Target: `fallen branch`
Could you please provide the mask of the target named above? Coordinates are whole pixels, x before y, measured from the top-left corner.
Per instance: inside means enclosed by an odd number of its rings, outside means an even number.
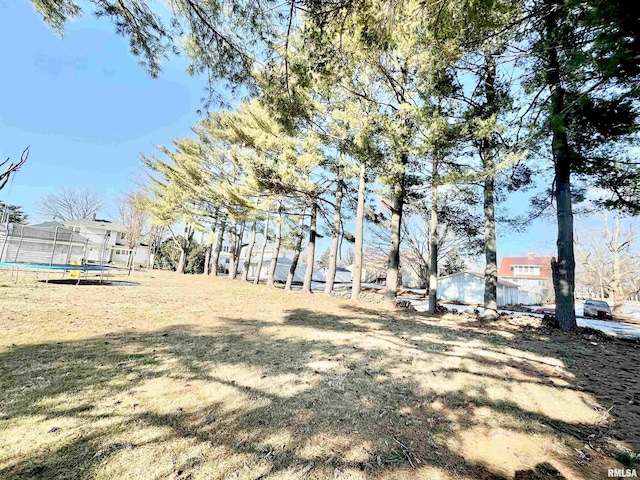
[[[416,468],[416,466],[412,460],[412,458],[415,459],[415,463],[417,464],[421,463],[420,459],[414,454],[413,453],[412,449],[408,447],[398,440],[397,438],[393,437],[393,439],[400,447],[405,457],[410,464],[412,468]]]

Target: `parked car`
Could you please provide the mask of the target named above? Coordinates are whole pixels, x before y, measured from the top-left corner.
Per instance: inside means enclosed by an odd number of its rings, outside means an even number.
[[[534,310],[534,313],[538,314],[553,315],[555,314],[555,307],[541,307]]]
[[[603,318],[612,319],[612,312],[610,307],[607,303],[603,301],[593,300],[586,300],[584,303],[584,309],[583,313],[584,317]]]

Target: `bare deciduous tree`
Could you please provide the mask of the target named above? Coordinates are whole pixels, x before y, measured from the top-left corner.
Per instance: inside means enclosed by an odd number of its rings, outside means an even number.
[[[607,296],[614,301],[614,314],[622,313],[625,300],[639,293],[640,289],[637,279],[640,275],[640,255],[634,249],[640,237],[636,222],[623,222],[619,215],[615,215],[612,226],[606,211],[603,215],[603,224],[601,230],[594,230],[589,234],[579,237],[576,242],[576,250],[578,254],[578,283],[585,287],[592,292],[596,292],[601,298]]]
[[[355,251],[354,247],[350,246],[346,250],[342,255],[338,263],[338,266],[342,268],[353,264],[355,259]]]
[[[35,209],[37,214],[50,219],[55,220],[62,221],[87,218],[101,210],[104,206],[104,198],[100,193],[90,188],[69,188],[63,187],[57,192],[51,193],[44,196],[40,199]]]
[[[28,157],[29,153],[29,147],[26,147],[22,153],[20,160],[16,163],[10,163],[5,168],[5,165],[11,160],[8,158],[3,162],[0,163],[0,167],[4,167],[4,171],[0,173],[0,190],[6,185],[9,179],[10,175],[18,170],[26,161]]]
[[[150,225],[149,233],[147,237],[147,241],[149,245],[150,253],[147,268],[152,269],[154,268],[155,258],[159,250],[162,243],[165,239],[167,235],[168,228],[166,226],[162,226]]]
[[[134,249],[147,234],[150,227],[150,213],[143,209],[143,201],[141,194],[133,193],[127,193],[121,200],[118,206],[119,215],[119,219],[124,228],[124,237],[127,249]]]
[[[428,288],[430,278],[431,250],[431,229],[428,212],[417,211],[406,215],[402,228],[400,259],[400,267],[406,273],[410,273]],[[477,237],[465,236],[454,230],[449,223],[441,223],[436,241],[438,246],[437,253],[438,266],[442,264],[452,252],[467,251],[476,253],[477,248]],[[385,225],[372,225],[371,230],[372,235],[369,242],[368,260],[371,260],[381,255],[385,250],[389,237],[389,232]],[[372,252],[376,251],[377,255]]]

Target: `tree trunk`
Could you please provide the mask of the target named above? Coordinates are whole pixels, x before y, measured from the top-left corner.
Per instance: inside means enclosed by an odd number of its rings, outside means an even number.
[[[238,274],[238,269],[240,265],[240,261],[241,251],[243,246],[243,242],[246,222],[242,221],[240,228],[240,232],[236,238],[236,243],[233,247],[235,252],[235,264],[234,268],[233,279],[236,279]]]
[[[178,246],[180,250],[180,257],[177,268],[177,272],[183,274],[186,267],[187,257],[191,249],[191,245],[193,237],[195,232],[192,226],[187,223],[184,229],[184,246],[180,245],[174,237],[174,240]]]
[[[364,163],[360,163],[360,170],[358,196],[356,218],[356,225],[353,268],[352,275],[352,289],[351,298],[355,300],[359,296],[361,289],[361,284],[363,264],[363,245],[364,223],[364,214],[366,190],[366,167]]]
[[[181,246],[177,245],[180,252],[180,255],[178,263],[176,268],[176,272],[180,274],[184,274],[186,259],[185,249]]]
[[[338,178],[336,191],[335,194],[335,204],[334,219],[332,231],[332,241],[330,249],[329,261],[324,292],[325,295],[330,295],[333,289],[337,267],[338,250],[340,237],[341,225],[341,209],[343,194],[343,180]]]
[[[193,239],[195,232],[195,230],[193,226],[189,224],[188,223],[185,227],[185,246],[186,254],[188,255],[191,250],[192,246]]]
[[[216,239],[216,245],[213,257],[213,271],[215,276],[218,276],[219,270],[219,262],[220,256],[222,249],[224,237],[224,233],[226,228],[226,217],[222,219],[220,226],[219,232]]]
[[[428,313],[433,315],[436,311],[437,299],[438,247],[438,196],[437,173],[438,164],[434,158],[433,168],[431,196],[430,219],[430,263],[429,268],[430,272],[429,281],[429,294]]]
[[[278,207],[278,222],[276,228],[276,235],[274,249],[267,280],[267,285],[272,287],[275,286],[275,279],[277,266],[277,262],[281,245],[282,235],[282,209],[281,202],[279,202]]]
[[[210,265],[211,251],[211,247],[213,247],[209,244],[207,244],[205,250],[205,256],[203,274],[205,275],[209,275]]]
[[[391,208],[391,223],[390,227],[391,233],[384,298],[385,303],[390,304],[395,304],[400,276],[399,278],[400,256],[401,229],[405,195],[405,178],[406,174],[405,169],[408,158],[405,154],[401,156],[400,163],[401,170],[397,185],[394,186],[394,193]]]
[[[552,133],[552,152],[555,169],[555,192],[558,230],[557,235],[557,242],[558,258],[552,260],[552,268],[556,305],[556,318],[560,327],[565,332],[576,328],[574,289],[575,285],[575,263],[573,233],[573,220],[571,190],[571,179],[572,155],[568,140],[564,115],[565,100],[560,75],[560,66],[557,49],[554,45],[554,41],[557,27],[557,9],[562,7],[558,5],[556,0],[547,0],[550,10],[545,19],[545,26],[548,43],[547,49],[548,61],[546,80],[551,95],[550,116],[550,125]]]
[[[211,261],[213,254],[213,241],[212,234],[216,235],[215,234],[215,230],[220,214],[220,209],[221,208],[217,207],[214,213],[212,223],[212,229],[209,233],[209,240],[207,243],[207,247],[205,251],[205,256],[204,275],[210,275],[211,271]]]
[[[483,320],[492,321],[498,319],[497,300],[498,275],[497,262],[494,195],[495,191],[495,145],[494,136],[492,132],[488,137],[481,140],[480,147],[480,155],[483,164],[484,182],[484,221],[485,233],[484,244],[486,264],[484,280],[485,285],[484,298],[484,311]],[[498,108],[497,104],[495,80],[496,76],[496,65],[492,53],[488,50],[485,54],[485,72],[484,87],[486,98],[486,116],[489,118],[497,113]]]
[[[484,312],[483,318],[487,321],[492,321],[498,319],[497,300],[498,268],[497,263],[496,234],[495,223],[494,200],[494,184],[495,180],[492,172],[490,178],[485,179],[484,192],[485,253],[486,265],[485,271]]]
[[[176,267],[176,273],[183,274],[185,269],[186,257],[185,249],[180,243],[174,233],[172,228],[169,226],[168,228],[175,246],[180,251],[180,255],[178,263]]]
[[[303,237],[304,233],[304,220],[305,216],[306,208],[304,208],[302,214],[299,219],[298,226],[298,235],[293,258],[292,261],[285,286],[285,290],[290,291],[294,279],[295,273],[299,259],[302,248]]]
[[[263,234],[263,241],[258,258],[256,269],[253,282],[255,284],[259,284],[261,272],[262,267],[266,248],[268,241],[268,234],[269,228],[270,212],[267,212],[267,216],[266,216]]]
[[[612,239],[613,266],[614,290],[613,301],[614,299],[613,314],[618,315],[622,315],[624,312],[624,304],[626,297],[623,280],[620,256],[620,235],[621,225],[619,217],[616,215],[615,222],[614,233]],[[607,221],[605,217],[605,222]]]
[[[254,221],[251,228],[249,242],[247,249],[245,261],[241,279],[245,283],[248,279],[248,272],[250,267],[253,250],[255,243],[257,221]]]
[[[129,253],[129,257],[127,262],[128,272],[128,276],[130,276],[133,269],[134,259],[134,254],[135,246],[133,251],[132,249]]]
[[[310,229],[307,258],[307,263],[302,291],[306,293],[312,293],[312,280],[315,257],[315,252],[317,212],[317,204],[315,198],[311,207]]]
[[[399,277],[400,255],[400,232],[402,217],[402,213],[404,201],[404,192],[400,192],[395,195],[392,204],[392,212],[390,230],[391,228],[391,236],[388,261],[387,267],[386,282],[384,294],[384,299],[386,303],[394,304],[397,296],[397,292]]]
[[[231,244],[229,250],[230,259],[228,273],[228,278],[235,279],[236,275],[236,251],[238,234],[237,229],[237,221],[232,219],[230,230]]]

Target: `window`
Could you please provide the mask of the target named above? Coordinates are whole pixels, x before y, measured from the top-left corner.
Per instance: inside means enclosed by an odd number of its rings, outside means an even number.
[[[538,266],[515,266],[513,267],[515,275],[516,274],[527,275],[540,275],[540,267]]]
[[[602,301],[591,300],[587,300],[584,305],[587,306],[591,306],[604,308],[608,307],[608,304],[606,302]]]

